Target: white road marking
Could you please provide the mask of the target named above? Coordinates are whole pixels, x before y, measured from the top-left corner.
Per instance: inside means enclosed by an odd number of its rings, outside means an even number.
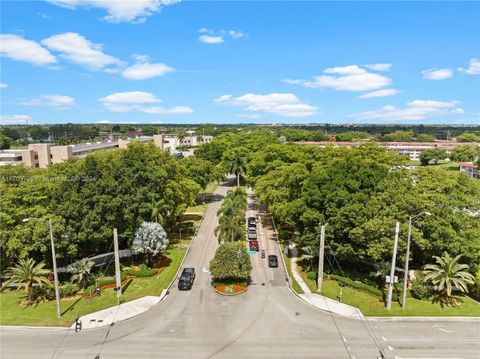
[[[203,268],[203,272],[207,273],[210,271],[206,268]]]
[[[445,339],[443,338],[386,338],[383,340],[388,341],[414,341],[412,342],[419,341],[428,342],[445,341]],[[449,342],[469,342],[478,343],[479,341],[478,339],[462,338],[448,338]]]
[[[455,331],[451,331],[438,327],[440,328],[436,328],[443,332],[448,333],[455,333]]]
[[[343,340],[346,344],[347,340],[343,335],[342,337]]]
[[[390,345],[388,345],[388,349],[391,351],[394,351],[393,347]]]
[[[383,335],[382,338],[383,341],[387,341],[387,340]]]

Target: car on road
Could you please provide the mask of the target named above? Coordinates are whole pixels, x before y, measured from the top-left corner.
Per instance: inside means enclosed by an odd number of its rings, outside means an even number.
[[[270,268],[277,268],[278,266],[278,259],[276,255],[269,255],[268,258],[268,264]]]
[[[262,250],[261,253],[261,257],[262,259],[265,258],[265,250]]]
[[[249,228],[255,228],[256,226],[256,218],[254,217],[248,217],[247,223]]]
[[[178,289],[181,290],[189,290],[192,288],[195,277],[195,269],[193,268],[184,268],[178,282]]]
[[[255,231],[254,233],[248,232],[248,236],[247,234],[248,240],[257,240],[257,235]]]
[[[250,241],[249,242],[249,246],[250,250],[255,251],[259,251],[259,246],[258,241],[254,240]]]

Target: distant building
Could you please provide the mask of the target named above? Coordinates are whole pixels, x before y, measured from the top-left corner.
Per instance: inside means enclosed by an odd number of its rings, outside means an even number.
[[[478,179],[480,178],[480,174],[479,167],[473,163],[471,162],[462,162],[458,165],[460,166],[460,171],[466,174],[471,178]]]
[[[83,158],[90,154],[95,152],[121,148],[126,148],[129,143],[134,141],[143,142],[148,142],[153,141],[156,146],[162,149],[168,149],[172,155],[179,156],[178,148],[183,146],[196,147],[202,144],[210,142],[213,138],[212,136],[188,136],[182,139],[174,135],[162,135],[146,136],[141,136],[133,138],[125,139],[110,140],[103,142],[83,143],[74,145],[56,146],[48,143],[34,144],[29,144],[27,150],[4,150],[0,151],[0,166],[14,164],[23,164],[30,168],[45,168],[52,164],[60,163],[69,159],[76,158]],[[194,153],[190,151],[181,155],[187,157]]]
[[[421,152],[432,149],[439,149],[444,150],[448,153],[452,151],[456,147],[463,144],[455,141],[439,141],[432,142],[374,142],[377,144],[385,147],[387,151],[395,152],[401,155],[409,156],[410,160],[419,160]],[[365,141],[345,142],[331,142],[327,141],[315,142],[303,141],[305,142],[296,142],[297,144],[308,145],[315,145],[323,147],[330,145],[336,147],[357,147],[366,143]],[[478,143],[471,143],[474,145],[480,146]]]
[[[75,144],[77,145],[55,146],[47,143],[37,144],[29,144],[27,150],[6,150],[0,151],[0,166],[12,164],[23,164],[30,168],[45,168],[52,164],[60,163],[66,160],[74,158],[83,158],[94,152],[119,148],[126,148],[128,144],[133,141],[147,142],[152,140],[152,137],[141,137],[134,139],[102,142]]]

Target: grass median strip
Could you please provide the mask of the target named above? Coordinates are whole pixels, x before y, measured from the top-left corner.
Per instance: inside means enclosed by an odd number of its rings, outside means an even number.
[[[405,310],[402,310],[401,305],[397,302],[392,302],[392,310],[387,310],[381,297],[347,286],[342,290],[342,302],[360,309],[364,315],[377,317],[388,316],[401,316],[450,317],[458,316],[459,317],[476,317],[480,316],[480,304],[468,297],[463,297],[463,303],[457,307],[446,307],[442,308],[439,304],[426,300],[420,300],[410,297],[407,298],[407,305]],[[323,290],[321,294],[327,297],[339,301],[340,289],[339,282],[333,280],[325,279],[323,283]],[[316,285],[315,281],[308,278],[306,274],[302,270],[301,275],[308,287],[314,292],[316,292]]]
[[[0,325],[19,325],[42,326],[70,326],[74,321],[77,316],[81,316],[117,305],[116,292],[111,288],[102,291],[102,296],[96,298],[84,299],[79,296],[74,298],[66,298],[61,300],[62,314],[62,318],[56,318],[56,301],[41,302],[37,306],[23,307],[19,304],[24,293],[20,292],[6,291],[0,294]],[[136,278],[127,280],[124,286],[124,292],[119,303],[123,303],[149,295],[158,296],[161,294],[162,290],[166,288],[174,278],[186,250],[185,246],[176,245],[166,251],[166,255],[169,259],[168,263],[161,273],[152,277],[144,278]]]

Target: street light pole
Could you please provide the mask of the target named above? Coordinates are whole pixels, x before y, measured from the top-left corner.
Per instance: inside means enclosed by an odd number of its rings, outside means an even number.
[[[50,217],[49,222],[50,237],[51,243],[52,258],[53,268],[55,293],[56,301],[57,313],[57,317],[60,318],[61,316],[61,309],[60,300],[59,285],[56,260],[55,247],[54,243],[53,232],[52,220]]]
[[[406,298],[408,282],[408,278],[409,262],[410,249],[412,225],[412,216],[409,217],[408,228],[407,242],[406,253],[405,265],[404,280],[403,286],[402,301],[402,309],[405,309],[406,303]]]
[[[51,244],[52,262],[53,266],[54,284],[56,301],[57,313],[57,317],[60,318],[61,316],[60,294],[59,291],[59,282],[58,278],[56,258],[53,231],[52,219],[50,217],[48,221],[49,225],[50,238]],[[21,221],[26,222],[27,222],[31,220],[36,220],[39,218],[26,218]],[[44,220],[40,219],[42,222],[46,222]]]
[[[399,228],[400,224],[397,220],[395,231],[395,236],[393,252],[391,267],[390,276],[388,286],[388,293],[387,298],[386,309],[391,309],[391,305],[393,293],[394,280],[397,249],[399,232]]]
[[[317,284],[317,288],[318,292],[322,292],[323,281],[324,261],[324,255],[325,235],[325,225],[321,225],[320,228],[321,233],[320,234],[320,238],[319,259],[318,275]]]
[[[411,215],[409,218],[408,233],[407,240],[406,255],[405,264],[404,281],[403,285],[402,302],[402,309],[405,309],[406,305],[406,299],[408,283],[409,258],[410,254],[411,236],[412,228],[412,224],[415,219],[420,216],[425,215],[429,216],[431,214],[428,212],[422,212],[413,217]]]

